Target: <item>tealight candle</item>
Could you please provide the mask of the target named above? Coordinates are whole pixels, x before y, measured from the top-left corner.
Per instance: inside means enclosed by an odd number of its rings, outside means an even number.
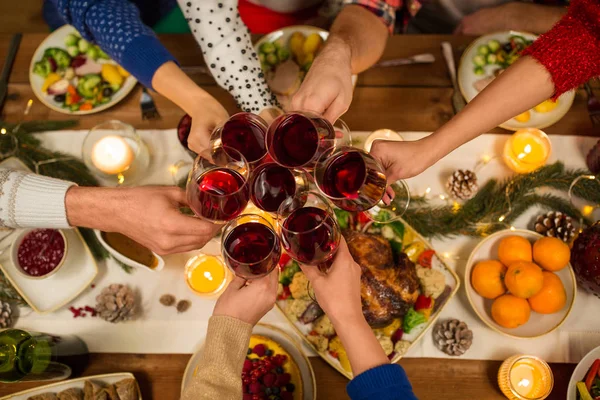
[[[373,132],[369,135],[365,141],[364,148],[365,151],[370,152],[371,148],[373,144],[376,140],[403,141],[404,140],[401,135],[397,132],[389,129],[380,129]]]
[[[204,254],[199,254],[189,259],[185,266],[185,272],[186,282],[192,291],[199,295],[208,296],[216,296],[225,288],[229,278],[229,272],[225,265],[218,257]]]
[[[507,141],[504,147],[503,158],[508,167],[518,173],[526,173],[531,172],[545,165],[551,153],[551,143],[548,137],[543,131],[533,128],[529,128],[516,131]]]
[[[118,174],[127,170],[134,160],[134,154],[130,145],[122,138],[118,136],[105,136],[96,142],[93,146],[91,153],[91,161],[96,168],[105,174],[112,175]]]
[[[506,397],[511,400],[542,400],[547,398],[551,392],[553,387],[553,374],[548,364],[539,358],[532,356],[517,355],[505,360],[501,366],[498,375],[498,382],[501,390]]]

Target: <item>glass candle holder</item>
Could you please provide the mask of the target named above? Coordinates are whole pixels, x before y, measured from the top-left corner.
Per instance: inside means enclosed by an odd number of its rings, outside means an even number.
[[[82,150],[82,157],[85,165],[107,185],[130,185],[138,180],[146,170],[150,161],[148,149],[145,144],[132,126],[116,120],[112,120],[99,124],[91,129],[84,140]]]
[[[542,400],[547,398],[550,394],[553,388],[554,380],[551,369],[546,362],[534,356],[520,355],[516,355],[505,360],[501,366],[498,373],[498,383],[501,390],[506,397],[511,400]]]
[[[393,130],[389,129],[378,129],[380,130],[373,131],[366,139],[363,147],[365,151],[370,152],[371,148],[376,140],[399,141],[404,141],[403,137],[397,132]]]
[[[185,277],[188,287],[197,295],[209,298],[218,297],[225,289],[231,278],[231,274],[221,258],[217,256],[204,254],[197,254],[189,259],[185,265]]]
[[[507,166],[514,171],[518,173],[529,173],[545,165],[551,154],[551,143],[548,137],[543,131],[533,128],[517,130],[508,140],[505,144],[503,152],[503,158]]]

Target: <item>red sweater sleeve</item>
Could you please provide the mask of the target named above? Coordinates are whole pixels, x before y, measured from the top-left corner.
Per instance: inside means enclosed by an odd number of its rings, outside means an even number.
[[[555,98],[587,81],[591,78],[600,75],[600,0],[573,0],[566,15],[549,31],[543,35],[524,51],[523,55],[529,55],[533,57],[549,71],[555,87]]]

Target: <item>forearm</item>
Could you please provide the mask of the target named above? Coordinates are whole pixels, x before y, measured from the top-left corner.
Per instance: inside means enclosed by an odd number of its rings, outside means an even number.
[[[349,51],[351,58],[352,71],[355,75],[367,69],[377,62],[385,50],[387,39],[389,34],[387,28],[382,21],[378,17],[368,10],[358,5],[349,5],[344,7],[334,22],[330,30],[330,35],[324,49],[324,53],[328,51],[327,47],[343,47]]]
[[[348,355],[354,376],[357,376],[363,372],[381,365],[389,364],[389,360],[372,330],[361,313],[349,318],[347,317],[340,319],[332,318],[332,322],[339,337]]]
[[[66,215],[70,225],[80,227],[96,229],[109,232],[117,230],[113,224],[118,218],[119,210],[125,209],[127,201],[126,188],[77,187],[71,187],[66,194],[65,199],[66,211]]]
[[[226,400],[233,399],[237,400],[242,398],[242,387],[241,374],[252,330],[252,325],[227,316],[214,316],[210,318],[201,357],[192,381],[183,394],[182,400],[211,400],[215,399]]]
[[[438,160],[461,145],[480,135],[494,128],[500,124],[550,98],[554,92],[554,86],[546,69],[530,57],[525,57],[519,60],[498,77],[472,100],[464,109],[425,140],[431,143],[429,147],[433,153],[434,162]]]

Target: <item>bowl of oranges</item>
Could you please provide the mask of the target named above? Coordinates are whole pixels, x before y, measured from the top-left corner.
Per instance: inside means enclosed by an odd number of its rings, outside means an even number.
[[[576,280],[570,264],[570,247],[558,238],[546,237],[534,232],[525,230],[504,230],[491,235],[480,242],[469,257],[465,271],[466,291],[469,301],[477,315],[491,328],[506,335],[517,338],[536,338],[554,331],[565,321],[573,306],[576,295]]]

